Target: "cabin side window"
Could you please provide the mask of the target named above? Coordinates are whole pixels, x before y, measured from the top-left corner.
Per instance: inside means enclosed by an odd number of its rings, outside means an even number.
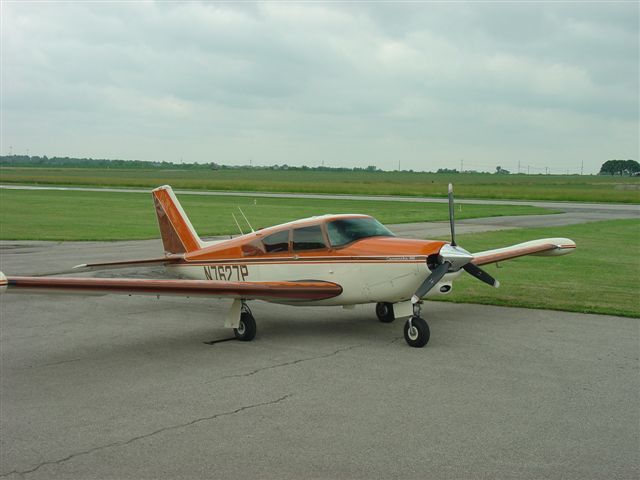
[[[252,256],[264,254],[265,250],[263,245],[261,241],[258,239],[246,244],[242,245],[241,249],[243,256]]]
[[[320,225],[313,225],[315,226],[304,227],[293,230],[293,250],[296,251],[322,249],[327,248],[325,243]]]
[[[265,237],[262,242],[267,253],[284,252],[288,252],[289,246],[289,230],[274,233]]]

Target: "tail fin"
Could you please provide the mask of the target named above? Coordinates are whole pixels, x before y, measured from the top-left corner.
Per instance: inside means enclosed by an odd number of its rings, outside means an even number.
[[[170,186],[164,185],[153,190],[152,193],[160,230],[165,252],[166,254],[187,253],[202,248],[203,244],[181,206]]]

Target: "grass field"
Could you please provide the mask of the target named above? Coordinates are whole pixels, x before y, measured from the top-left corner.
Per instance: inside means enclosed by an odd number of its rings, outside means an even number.
[[[458,236],[458,243],[472,252],[509,245],[536,238],[564,236],[577,241],[578,249],[571,255],[557,258],[543,257],[525,257],[502,263],[501,268],[491,265],[484,267],[502,283],[500,289],[493,289],[465,274],[456,283],[451,296],[438,298],[447,301],[539,308],[640,317],[640,222],[636,220],[620,220],[551,228],[522,229]],[[150,194],[128,193],[57,191],[22,191],[0,190],[0,239],[62,240],[108,240],[156,238],[159,234]],[[387,224],[420,221],[445,221],[448,217],[447,205],[374,201],[222,197],[184,195],[180,198],[197,231],[202,235],[238,233],[231,214],[240,205],[256,228],[323,213],[369,213]],[[455,214],[458,219],[489,216],[549,213],[550,211],[531,207],[466,205]]]
[[[0,194],[0,238],[18,240],[112,240],[157,238],[159,234],[155,212],[150,194],[126,193],[62,191],[26,191],[1,189]],[[305,217],[329,213],[363,213],[373,215],[384,223],[398,223],[446,220],[449,214],[445,204],[405,203],[377,201],[300,199],[181,195],[180,200],[199,235],[238,234],[238,229],[232,217],[232,211],[241,220],[237,207],[240,206],[255,228],[269,226]],[[550,210],[525,206],[485,205],[465,205],[458,208],[455,215],[460,219],[494,216],[554,213]]]
[[[240,170],[215,170],[103,169],[93,168],[83,169],[67,168],[51,169],[2,167],[0,171],[0,182],[5,183],[139,187],[154,187],[164,184],[171,184],[174,188],[238,191],[363,194],[374,195],[433,196],[446,196],[448,182],[454,182],[457,198],[484,198],[507,199],[640,203],[640,177],[619,177],[597,176],[461,174],[441,174],[398,172],[271,171],[250,169]]]
[[[450,297],[437,297],[446,301],[552,309],[588,313],[599,313],[625,316],[640,317],[640,220],[615,220],[560,227],[501,231],[457,236],[458,243],[471,252],[495,248],[537,238],[561,236],[570,238],[577,242],[577,250],[572,254],[561,257],[524,257],[502,263],[500,269],[493,265],[482,267],[501,282],[500,288],[494,289],[466,275],[462,275],[455,285]]]

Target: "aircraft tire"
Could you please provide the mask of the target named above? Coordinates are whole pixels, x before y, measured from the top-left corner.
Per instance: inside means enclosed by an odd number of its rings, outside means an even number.
[[[378,302],[376,305],[376,314],[379,321],[383,323],[392,323],[395,319],[393,305],[392,303]]]
[[[423,318],[415,316],[411,318],[411,330],[410,327],[409,320],[405,323],[404,330],[404,336],[407,343],[410,347],[420,348],[425,346],[428,342],[430,338],[430,330],[428,324]]]
[[[256,334],[257,328],[255,320],[253,316],[250,312],[242,312],[241,314],[240,323],[238,328],[234,328],[234,334],[237,339],[241,341],[249,341],[253,340]]]

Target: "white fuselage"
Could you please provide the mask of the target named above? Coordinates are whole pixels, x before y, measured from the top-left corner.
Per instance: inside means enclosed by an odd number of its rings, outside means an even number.
[[[323,305],[327,306],[360,304],[375,302],[385,302],[394,303],[409,300],[418,287],[430,273],[424,258],[407,259],[407,257],[369,260],[365,258],[344,260],[330,257],[294,258],[270,259],[266,261],[241,261],[199,262],[194,265],[181,265],[168,267],[175,273],[185,278],[204,280],[265,282],[312,280],[336,283],[342,287],[343,292],[336,297],[324,300],[310,301],[280,302],[295,305]],[[449,273],[429,292],[428,296],[449,293],[452,281],[461,272]]]

